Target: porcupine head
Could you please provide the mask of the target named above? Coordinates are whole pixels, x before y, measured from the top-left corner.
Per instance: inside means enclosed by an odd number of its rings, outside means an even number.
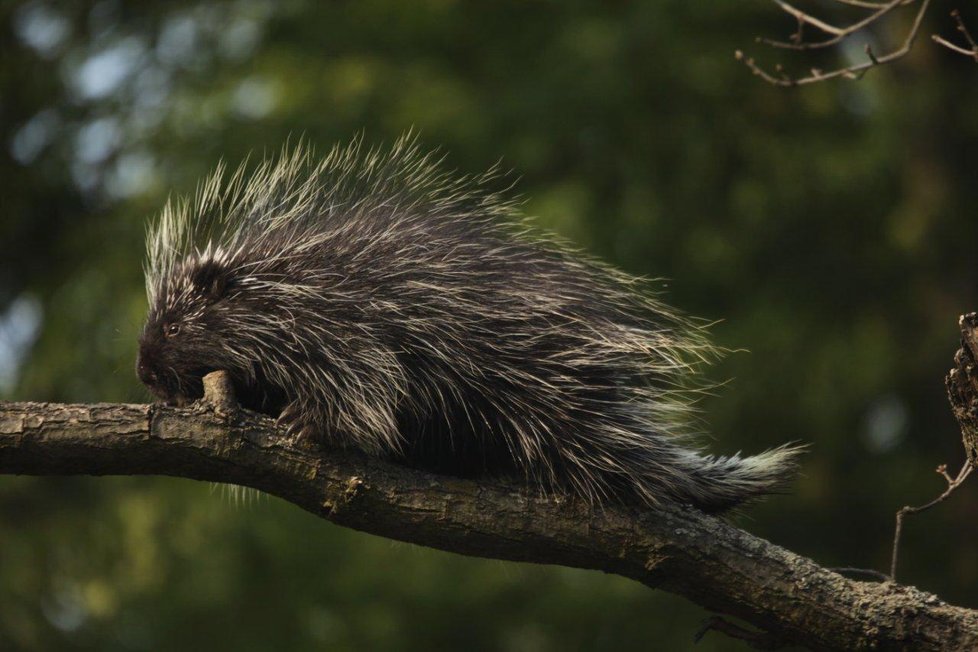
[[[202,396],[202,376],[217,369],[229,372],[241,405],[281,418],[298,437],[326,445],[351,447],[435,471],[467,476],[505,473],[547,491],[571,493],[594,503],[610,500],[654,504],[667,499],[718,512],[782,487],[792,477],[798,448],[783,447],[750,457],[716,457],[698,451],[691,417],[696,367],[714,355],[701,326],[662,303],[645,283],[611,268],[524,224],[517,204],[490,190],[495,176],[460,177],[446,172],[408,136],[386,150],[365,150],[357,140],[318,159],[300,147],[260,164],[253,173],[217,171],[191,199],[169,203],[150,229],[146,270],[149,312],[139,345],[137,375],[158,398],[181,406]]]

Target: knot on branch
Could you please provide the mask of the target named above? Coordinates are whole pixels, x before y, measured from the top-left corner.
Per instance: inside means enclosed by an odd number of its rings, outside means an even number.
[[[323,507],[330,517],[335,516],[344,508],[355,500],[360,493],[365,484],[363,478],[356,476],[351,476],[344,486],[340,487],[340,491],[332,491],[327,499],[323,503]]]

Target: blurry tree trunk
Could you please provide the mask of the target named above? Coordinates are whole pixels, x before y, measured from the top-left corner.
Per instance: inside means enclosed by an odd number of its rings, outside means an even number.
[[[960,317],[959,322],[961,333],[961,347],[955,355],[955,366],[947,376],[946,384],[953,413],[961,428],[963,443],[968,460],[972,466],[978,468],[978,313],[970,313]]]
[[[907,586],[853,581],[697,510],[671,506],[636,511],[615,507],[597,511],[578,501],[545,498],[505,484],[487,484],[427,474],[348,451],[331,451],[324,456],[294,448],[270,419],[238,411],[220,390],[209,389],[208,402],[186,409],[120,404],[75,405],[35,403],[0,403],[0,473],[52,475],[158,474],[251,486],[277,496],[337,524],[399,540],[473,556],[572,566],[618,574],[686,597],[715,612],[737,616],[761,630],[753,634],[718,618],[713,628],[749,638],[755,646],[770,649],[791,643],[817,649],[978,650],[978,612],[946,604],[935,596]]]

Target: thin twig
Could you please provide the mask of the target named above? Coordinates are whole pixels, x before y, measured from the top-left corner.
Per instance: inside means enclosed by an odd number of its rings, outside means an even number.
[[[944,501],[964,482],[974,469],[970,461],[966,461],[955,478],[951,478],[946,469],[946,465],[941,465],[935,470],[943,476],[948,484],[947,488],[939,497],[924,505],[915,507],[911,506],[905,506],[897,511],[890,572],[890,579],[896,581],[896,569],[899,551],[899,547],[904,517],[908,515],[925,511]]]
[[[759,42],[775,47],[784,49],[803,50],[819,49],[835,45],[856,32],[878,21],[884,16],[896,8],[918,0],[891,0],[879,6],[873,13],[858,21],[844,27],[837,27],[824,22],[780,0],[774,0],[782,9],[797,19],[799,23],[799,28],[791,37],[790,42],[782,41],[774,39],[760,38]],[[820,41],[803,41],[800,37],[802,24],[809,24],[833,37]]]
[[[764,650],[777,650],[787,646],[790,643],[781,637],[775,636],[768,632],[749,630],[722,617],[716,615],[707,619],[699,629],[694,636],[694,643],[699,643],[708,631],[712,630],[720,632],[732,638],[743,641],[755,649]]]
[[[741,51],[735,51],[735,57],[742,62],[756,75],[771,84],[784,87],[804,85],[842,77],[849,79],[858,80],[871,68],[888,63],[906,56],[911,50],[925,15],[930,5],[931,0],[921,0],[920,4],[910,29],[900,47],[883,55],[876,55],[871,50],[867,51],[867,62],[826,71],[812,67],[809,75],[796,78],[792,78],[782,73],[776,76],[757,64],[753,58],[747,56]],[[891,1],[882,6],[888,11],[903,4],[909,4],[917,0],[906,0],[902,3]],[[835,30],[840,30],[821,21],[813,22],[806,19],[806,23],[821,28],[821,24]],[[779,6],[785,9],[785,4],[779,0]],[[804,13],[792,7],[793,12]],[[830,34],[836,31],[823,30]],[[881,14],[875,18],[880,19]]]
[[[978,51],[978,44],[975,42],[962,18],[959,10],[955,9],[951,13],[957,24],[957,28],[965,37],[969,45],[973,51]]]
[[[884,2],[875,2],[864,0],[837,0],[835,1],[841,4],[866,9],[880,9],[890,3]],[[901,0],[900,5],[906,5],[914,2],[917,0]]]
[[[838,28],[815,17],[781,0],[773,0],[782,10],[796,18],[799,22],[809,24],[826,33],[837,35],[844,31],[844,28]]]
[[[844,576],[855,576],[862,575],[880,581],[890,581],[890,576],[885,573],[872,569],[867,569],[855,567],[833,567],[828,569],[830,570]]]
[[[936,34],[932,35],[932,40],[940,45],[960,54],[971,57],[978,63],[978,45],[968,29],[962,18],[959,10],[956,9],[951,12],[951,16],[955,19],[957,30],[962,33],[968,44],[967,48],[958,45]]]

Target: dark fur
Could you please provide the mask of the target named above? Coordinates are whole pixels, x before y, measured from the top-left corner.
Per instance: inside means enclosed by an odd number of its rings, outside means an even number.
[[[161,399],[182,404],[201,397],[201,377],[211,370],[229,370],[243,406],[283,418],[296,431],[323,444],[354,447],[439,472],[468,476],[516,474],[549,491],[570,491],[596,502],[677,500],[716,512],[782,486],[793,470],[794,449],[782,448],[751,458],[713,458],[689,447],[694,367],[713,354],[700,328],[651,297],[644,285],[549,239],[521,232],[515,207],[482,189],[485,179],[453,179],[441,172],[409,142],[401,142],[389,154],[361,153],[357,145],[333,151],[321,165],[299,152],[264,166],[247,182],[239,174],[227,185],[211,180],[192,203],[169,208],[151,234],[147,279],[151,302],[136,367],[141,380]]]

